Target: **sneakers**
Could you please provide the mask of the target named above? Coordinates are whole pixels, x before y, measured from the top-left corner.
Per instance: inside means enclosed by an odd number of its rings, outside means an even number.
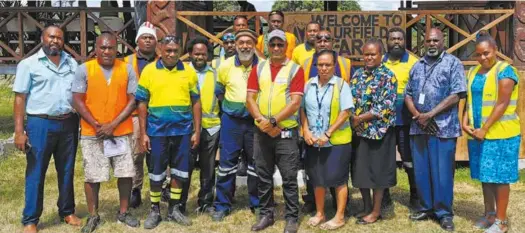
[[[167,217],[168,221],[173,221],[181,225],[188,226],[190,226],[192,223],[190,219],[183,214],[182,213],[180,210],[180,205],[175,205],[168,208],[168,215]]]
[[[102,222],[101,221],[100,216],[96,215],[97,216],[90,216],[87,221],[86,224],[81,230],[82,233],[90,233],[96,230],[97,227],[101,225]]]
[[[147,229],[153,229],[157,227],[160,223],[162,220],[161,216],[160,215],[160,210],[158,206],[152,206],[151,210],[146,219],[144,222],[144,228]]]
[[[127,225],[127,226],[135,228],[140,226],[140,223],[138,219],[132,216],[129,212],[121,213],[119,212],[117,216],[117,222],[123,224]]]

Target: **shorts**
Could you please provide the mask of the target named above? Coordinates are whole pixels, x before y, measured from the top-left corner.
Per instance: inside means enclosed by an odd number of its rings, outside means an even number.
[[[147,156],[147,160],[149,176],[151,183],[155,185],[162,185],[167,175],[166,170],[169,165],[171,178],[184,182],[189,179],[189,171],[192,157],[190,152],[191,144],[191,134],[186,135],[174,136],[150,136],[151,152]]]
[[[103,140],[88,138],[80,140],[83,162],[85,182],[92,183],[98,183],[110,180],[110,168],[113,168],[114,177],[121,178],[132,178],[135,174],[131,144],[131,135],[127,136],[121,136],[127,138],[128,149],[125,154],[112,157],[109,158],[104,155]]]

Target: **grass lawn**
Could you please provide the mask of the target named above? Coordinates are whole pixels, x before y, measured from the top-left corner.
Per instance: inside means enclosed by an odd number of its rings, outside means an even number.
[[[99,213],[106,222],[96,232],[102,233],[127,232],[158,232],[162,233],[175,232],[188,232],[195,233],[199,232],[236,233],[250,232],[250,226],[254,223],[255,218],[247,207],[248,200],[246,186],[238,189],[233,213],[221,223],[212,222],[208,215],[198,215],[190,210],[196,209],[196,197],[198,190],[198,170],[193,177],[191,191],[188,206],[193,225],[189,227],[182,227],[173,223],[163,222],[157,229],[148,231],[141,228],[133,229],[117,224],[115,219],[118,208],[118,193],[115,179],[101,186]],[[19,152],[11,151],[9,156],[0,159],[0,224],[0,233],[8,233],[21,232],[22,227],[20,222],[24,201],[24,175],[26,163],[24,154]],[[335,232],[443,232],[437,223],[429,221],[414,223],[408,219],[409,212],[406,206],[409,198],[407,177],[403,171],[398,170],[398,185],[392,189],[392,195],[395,202],[395,212],[385,214],[386,220],[369,226],[357,226],[353,217],[348,220],[347,225]],[[455,220],[457,232],[483,232],[472,227],[473,222],[483,213],[483,199],[480,185],[470,179],[468,168],[463,167],[456,169],[454,209],[456,215]],[[44,208],[39,227],[42,233],[62,233],[79,232],[80,228],[72,227],[61,223],[58,217],[56,203],[58,196],[57,178],[53,159],[46,175]],[[512,185],[511,200],[509,207],[509,216],[511,224],[511,232],[522,232],[525,227],[525,181],[525,170],[520,173],[522,179],[519,183]],[[10,90],[5,88],[0,88],[0,139],[9,137],[13,132],[12,109],[13,97]],[[77,206],[77,214],[84,219],[88,217],[83,190],[83,174],[81,154],[78,153],[76,165],[75,188],[75,195]],[[282,232],[284,225],[282,218],[284,209],[281,189],[275,189],[277,205],[276,224],[263,232]],[[138,209],[131,211],[134,215],[140,217],[142,224],[148,212],[148,181],[146,181],[143,193],[144,204]],[[301,224],[299,232],[324,232],[318,229],[312,228],[305,224],[309,216],[300,215]],[[352,208],[361,209],[360,196],[358,190],[352,189]],[[327,218],[333,216],[334,211],[327,201]],[[162,213],[165,217],[167,205],[162,203]]]

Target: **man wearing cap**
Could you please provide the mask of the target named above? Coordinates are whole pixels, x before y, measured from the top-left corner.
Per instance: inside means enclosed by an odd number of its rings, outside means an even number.
[[[213,221],[220,221],[231,212],[233,194],[238,166],[239,156],[242,149],[246,153],[248,164],[248,188],[250,207],[254,214],[259,205],[257,183],[257,177],[254,166],[253,157],[253,136],[254,120],[245,108],[248,76],[252,70],[252,67],[258,64],[259,60],[255,53],[255,48],[256,36],[254,32],[248,29],[241,29],[236,34],[236,46],[237,54],[224,62],[218,69],[218,79],[216,87],[216,94],[219,100],[222,100],[222,109],[223,113],[221,117],[220,143],[221,147],[216,187],[216,197],[214,205],[215,211],[212,215]]]
[[[137,34],[136,41],[138,48],[137,52],[126,57],[124,60],[127,64],[131,65],[137,78],[140,79],[140,75],[145,66],[150,63],[155,61],[157,59],[156,52],[156,46],[157,40],[155,27],[149,22],[145,22],[139,29]],[[133,178],[133,184],[130,202],[130,208],[137,208],[141,203],[141,190],[143,185],[144,171],[144,158],[145,152],[141,151],[140,143],[138,143],[139,135],[139,127],[138,112],[135,110],[132,114],[133,128],[132,145],[135,171],[135,175]]]
[[[224,47],[222,47],[219,53],[220,54],[220,58],[219,62],[221,62],[225,60],[229,57],[233,56],[235,52],[235,48],[232,49],[229,47],[234,46],[235,34],[238,31],[242,29],[248,29],[248,21],[245,15],[238,15],[234,17],[233,29],[233,33],[226,33],[222,38],[223,42],[226,43],[226,41],[230,41],[234,44],[232,45],[228,45],[224,44]],[[218,65],[214,65],[213,62],[217,62],[215,61],[216,60],[212,61],[212,67],[217,70]],[[226,51],[230,48],[230,52]],[[231,35],[226,35],[229,34]]]
[[[299,209],[297,175],[299,166],[298,131],[298,110],[302,97],[305,84],[302,67],[288,59],[285,54],[287,47],[287,39],[285,33],[281,30],[273,30],[268,36],[268,47],[270,54],[270,60],[263,61],[253,68],[250,74],[248,84],[248,91],[246,99],[247,107],[257,126],[254,135],[254,156],[256,168],[256,173],[259,178],[258,185],[260,204],[260,216],[257,223],[252,226],[251,231],[260,231],[274,224],[273,191],[273,175],[277,165],[283,180],[283,189],[286,208],[285,213],[286,224],[284,233],[297,233]]]
[[[284,21],[284,12],[276,10],[278,11],[273,11],[269,13],[269,27],[268,32],[260,36],[257,40],[257,44],[256,48],[260,56],[265,58],[269,58],[270,54],[267,46],[269,42],[269,33],[274,30],[283,30],[282,25],[283,27]],[[293,51],[295,48],[297,43],[297,39],[294,34],[285,31],[285,35],[287,42],[287,48],[285,54],[288,59],[291,59]]]
[[[180,54],[182,50],[179,37],[168,35],[160,41],[161,59],[146,66],[143,71],[137,90],[136,99],[139,103],[138,105],[141,145],[143,149],[151,152],[147,155],[150,184],[150,192],[151,208],[147,218],[144,223],[145,229],[152,229],[158,226],[162,219],[160,215],[160,205],[162,185],[167,175],[167,166],[171,177],[170,184],[170,197],[169,201],[167,219],[186,226],[191,225],[190,219],[183,214],[182,205],[183,184],[189,181],[189,170],[191,166],[191,160],[190,149],[196,149],[200,141],[201,121],[201,106],[197,75],[194,69],[179,60]]]
[[[304,70],[305,75],[304,77],[306,81],[313,77],[317,76],[318,74],[317,66],[316,65],[319,52],[323,50],[333,50],[333,38],[331,32],[327,30],[320,30],[316,37],[315,46],[315,53],[309,58],[308,58],[301,64]],[[347,58],[340,56],[334,51],[334,55],[337,59],[334,75],[338,76],[347,82],[350,80],[352,71],[351,61]]]
[[[305,43],[299,45],[293,50],[292,57],[292,61],[293,61],[298,64],[301,65],[303,64],[305,60],[312,56],[315,52],[315,43],[317,39],[317,35],[320,30],[321,30],[321,25],[317,22],[313,21],[309,23],[308,23],[306,27],[306,39]]]
[[[220,65],[222,63],[227,59],[235,55],[236,51],[235,46],[235,35],[232,33],[225,33],[222,38],[224,54],[217,58],[212,61],[212,68],[217,69]]]

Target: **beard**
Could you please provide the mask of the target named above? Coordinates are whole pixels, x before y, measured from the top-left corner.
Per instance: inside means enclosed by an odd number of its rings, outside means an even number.
[[[248,51],[243,51],[239,49],[237,49],[237,54],[239,58],[240,61],[248,61],[252,59],[255,52],[253,49],[247,50]]]
[[[190,59],[191,61],[193,66],[198,70],[199,70],[203,69],[206,65],[206,63],[207,62],[198,60],[191,58]]]
[[[440,55],[441,53],[440,49],[436,48],[427,48],[426,51],[426,55],[430,57],[436,57]]]
[[[388,47],[388,51],[390,55],[391,56],[395,58],[401,58],[401,56],[403,56],[405,52],[405,47],[403,46],[395,46],[391,47]]]
[[[60,54],[62,50],[61,48],[51,48],[51,46],[49,45],[43,45],[42,48],[44,52],[47,56],[56,56]]]

